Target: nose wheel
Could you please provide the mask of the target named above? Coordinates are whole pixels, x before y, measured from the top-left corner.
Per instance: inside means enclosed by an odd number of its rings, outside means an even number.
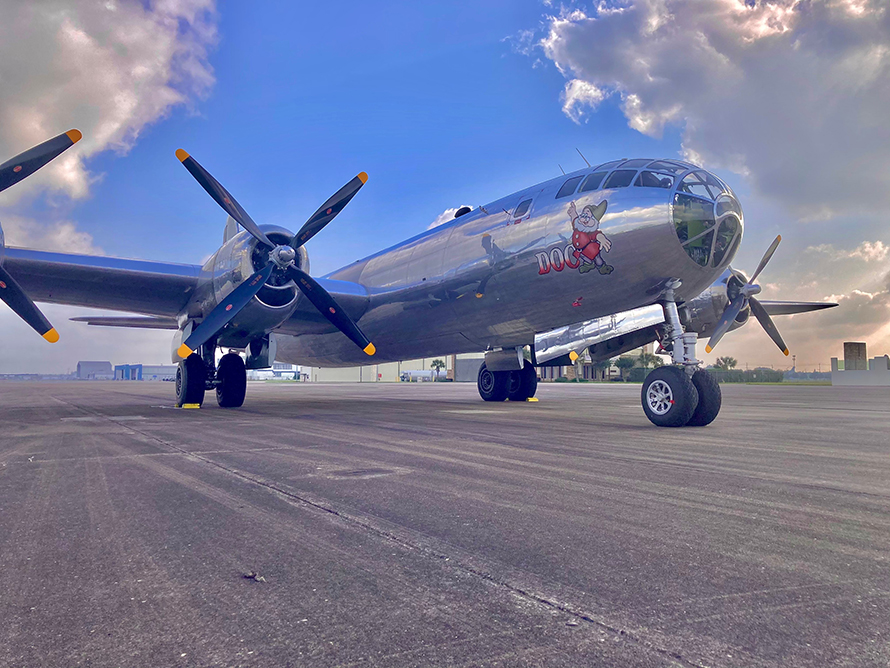
[[[648,419],[657,426],[670,427],[693,426],[706,426],[716,418],[722,405],[722,394],[717,380],[706,371],[699,368],[700,362],[695,359],[695,346],[697,337],[696,333],[684,333],[678,314],[673,292],[679,285],[679,281],[674,281],[667,289],[662,304],[665,314],[665,339],[662,344],[671,350],[673,365],[656,368],[646,378],[642,386],[641,400],[644,411]]]

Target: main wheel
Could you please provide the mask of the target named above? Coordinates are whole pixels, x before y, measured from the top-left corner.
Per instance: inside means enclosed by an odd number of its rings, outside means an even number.
[[[206,369],[203,361],[198,354],[194,353],[184,360],[180,361],[176,372],[175,385],[178,406],[193,404],[201,405],[204,399],[206,378]]]
[[[245,398],[247,381],[245,364],[241,356],[235,353],[229,353],[221,357],[217,370],[217,382],[216,393],[218,405],[225,408],[242,406]]]
[[[486,401],[503,401],[507,399],[509,388],[509,372],[496,372],[490,371],[484,363],[480,367],[477,379],[477,385],[481,398]]]
[[[678,366],[664,366],[654,370],[646,377],[641,394],[643,409],[648,419],[657,426],[670,427],[678,427],[686,425],[691,418],[698,404],[698,391],[686,371]]]
[[[515,371],[508,372],[509,378],[508,394],[507,398],[511,401],[524,401],[534,396],[537,388],[537,374],[533,365],[526,359],[523,369]]]
[[[698,404],[691,418],[686,424],[690,426],[705,426],[709,424],[718,416],[722,403],[722,394],[717,380],[705,370],[700,369],[696,371],[692,377],[692,382],[698,393]]]

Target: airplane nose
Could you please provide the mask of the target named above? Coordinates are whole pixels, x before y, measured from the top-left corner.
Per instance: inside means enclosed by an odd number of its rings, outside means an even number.
[[[700,169],[693,169],[677,181],[673,198],[673,214],[675,230],[683,248],[691,259],[702,267],[721,268],[730,262],[740,242],[743,225],[743,215],[741,205],[732,190],[716,176]]]

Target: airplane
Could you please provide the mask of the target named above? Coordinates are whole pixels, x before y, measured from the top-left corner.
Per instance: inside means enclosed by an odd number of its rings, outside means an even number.
[[[624,159],[591,166],[523,189],[477,208],[461,207],[450,221],[317,279],[311,276],[307,243],[330,223],[369,180],[363,171],[325,201],[296,233],[279,226],[257,224],[229,192],[189,153],[179,148],[175,157],[228,215],[221,247],[201,266],[4,247],[0,231],[0,297],[49,341],[59,338],[31,300],[129,312],[135,316],[89,316],[71,319],[92,325],[173,330],[177,405],[202,405],[206,390],[215,390],[219,407],[241,407],[246,397],[246,369],[268,368],[274,360],[319,367],[367,364],[370,355],[383,362],[446,354],[486,351],[476,384],[485,401],[530,400],[537,392],[537,366],[571,364],[586,348],[593,361],[604,360],[656,340],[673,362],[649,372],[640,393],[645,416],[658,427],[703,426],[715,420],[723,402],[718,384],[694,356],[697,338],[709,335],[708,352],[753,315],[786,356],[789,351],[770,316],[829,309],[834,303],[760,301],[757,279],[777,249],[781,236],[770,245],[750,279],[729,266],[741,242],[744,220],[741,204],[725,180],[691,163],[674,159]],[[80,133],[73,130],[0,165],[0,191],[44,165]]]

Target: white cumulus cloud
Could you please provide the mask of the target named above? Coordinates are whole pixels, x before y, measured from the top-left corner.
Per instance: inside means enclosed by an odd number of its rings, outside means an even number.
[[[605,1],[589,13],[576,9],[547,19],[546,33],[538,44],[569,81],[563,94],[564,113],[577,122],[583,110],[596,106],[606,97],[616,95],[630,127],[655,138],[671,123],[683,128],[683,149],[689,158],[747,175],[756,191],[780,200],[802,217],[823,218],[839,212],[881,212],[890,204],[890,173],[885,160],[890,151],[890,5],[884,0],[631,0]]]
[[[76,199],[86,195],[93,178],[83,160],[107,148],[126,153],[146,126],[165,116],[174,107],[207,93],[215,81],[206,54],[217,38],[214,0],[156,0],[144,2],[133,0],[42,0],[38,2],[0,0],[0,89],[0,162],[70,128],[79,128],[85,136],[78,145],[17,186],[0,195],[0,202],[10,202],[41,189],[58,190]]]

